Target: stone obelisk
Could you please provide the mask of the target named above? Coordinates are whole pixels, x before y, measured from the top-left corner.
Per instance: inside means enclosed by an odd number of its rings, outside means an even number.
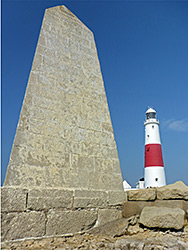
[[[39,215],[45,217],[48,222],[44,222],[44,234],[60,234],[79,230],[84,227],[66,229],[66,225],[71,224],[62,222],[62,218],[69,218],[61,213],[58,218],[59,210],[52,213],[52,209],[67,208],[71,220],[76,217],[75,212],[69,209],[84,208],[103,208],[119,204],[123,201],[124,197],[122,178],[113,130],[102,77],[93,34],[81,21],[64,6],[58,6],[46,10],[30,74],[14,142],[4,185],[4,197],[12,196],[11,204],[5,206],[5,211],[11,212],[16,210],[13,199],[17,203],[15,193],[23,194],[22,205],[18,214],[14,214],[17,223],[11,225],[9,215],[5,214],[5,226],[10,228],[7,238],[11,239],[29,236],[41,236],[33,229],[29,235],[27,230],[23,231],[19,217],[34,220],[31,216]],[[88,212],[88,209],[85,213],[95,214],[95,216],[99,216],[98,210]],[[84,217],[84,223],[88,224],[88,218]],[[59,224],[56,230],[50,226]],[[23,232],[18,235],[13,235],[16,231]],[[42,209],[49,212],[44,216]],[[82,214],[83,210],[76,213]],[[23,216],[19,212],[22,210]]]
[[[34,59],[25,96],[12,151],[6,178],[5,185],[14,186],[34,187],[79,188],[98,190],[122,190],[122,179],[117,151],[106,97],[97,53],[93,35],[91,31],[74,15],[65,6],[60,6],[53,8],[47,9],[44,18]]]

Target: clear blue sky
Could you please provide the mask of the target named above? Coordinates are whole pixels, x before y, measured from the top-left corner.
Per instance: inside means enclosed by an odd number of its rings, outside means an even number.
[[[188,186],[188,1],[60,1],[49,1],[32,0],[13,1],[3,0],[2,5],[2,182],[4,179],[24,95],[44,13],[44,9],[58,5],[65,5],[94,32],[100,62],[112,120],[120,161],[123,177],[133,186],[143,175],[144,147],[144,126],[145,112],[149,105],[154,107],[157,111],[160,122],[160,128],[167,183],[172,183],[178,180],[183,180]]]

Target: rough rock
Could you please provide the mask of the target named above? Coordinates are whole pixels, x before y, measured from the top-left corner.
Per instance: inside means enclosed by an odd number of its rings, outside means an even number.
[[[138,230],[139,225],[137,224],[138,220],[138,216],[133,216],[129,218],[122,218],[112,221],[108,222],[105,224],[101,226],[98,226],[89,230],[88,233],[94,235],[105,235],[113,237],[118,237],[127,234],[127,231],[129,235],[130,234],[132,233],[130,231],[137,231],[141,232],[143,231],[140,227]],[[131,228],[129,232],[129,228]],[[134,226],[134,230],[133,228]]]
[[[38,212],[32,211],[32,212],[12,213],[5,214],[4,212],[2,215],[2,240],[11,240],[29,237],[36,237],[43,236],[45,233],[45,214],[42,212]]]
[[[159,232],[151,232],[147,232],[141,233],[137,236],[138,235],[128,236],[124,236],[116,238],[107,236],[92,235],[86,234],[75,235],[73,236],[53,237],[38,239],[34,239],[19,241],[10,242],[6,242],[2,244],[2,250],[40,250],[53,250],[51,249],[64,250],[72,249],[76,250],[80,249],[85,250],[93,249],[98,250],[104,249],[105,250],[141,250],[177,250],[188,250],[188,240],[187,235],[183,235],[179,236],[178,235],[166,234]]]
[[[129,235],[136,234],[144,232],[144,228],[143,230],[138,224],[134,225],[133,226],[131,225],[129,226],[127,232]]]
[[[140,240],[132,239],[134,240],[129,239],[131,240],[125,239],[120,239],[122,240],[117,240],[115,244],[115,248],[118,249],[126,249],[124,250],[133,249],[142,250],[144,247],[144,243],[139,241]]]
[[[182,209],[178,208],[157,207],[145,207],[142,211],[139,222],[143,225],[149,228],[166,228],[179,230],[183,228],[184,224],[184,221],[185,213]]]
[[[137,240],[135,237],[120,239],[115,242],[115,246],[117,250],[121,249],[126,250],[132,249],[139,250],[164,250],[168,249],[173,250],[180,250],[178,249],[186,250],[188,246],[188,244],[181,240],[177,240],[177,238],[170,236],[166,235],[161,237],[162,236],[155,235],[155,237],[154,237],[143,239],[138,238]]]
[[[180,208],[186,212],[188,209],[188,201],[182,200],[156,200],[154,201],[128,201],[124,202],[122,212],[123,217],[127,218],[134,215],[140,215],[143,208],[147,206],[165,207],[174,208]]]
[[[156,189],[154,188],[150,188],[148,189],[140,189],[127,191],[127,197],[129,201],[151,201],[156,199]]]
[[[157,188],[157,199],[163,200],[174,199],[181,199],[188,200],[188,186],[187,186],[181,181],[179,181],[173,184],[172,184]]]
[[[115,236],[120,235],[124,235],[126,232],[129,224],[129,220],[125,218],[121,218],[114,221],[109,222],[103,225],[92,229],[87,232],[93,235],[105,235],[114,237]]]
[[[188,233],[188,226],[187,224],[184,228],[184,232],[187,233]]]

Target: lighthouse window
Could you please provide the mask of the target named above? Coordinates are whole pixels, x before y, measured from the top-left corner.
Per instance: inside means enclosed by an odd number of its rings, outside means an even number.
[[[158,178],[155,178],[156,183],[158,180]]]
[[[152,112],[151,113],[147,113],[147,115],[146,113],[147,119],[153,118],[156,118],[156,113]]]
[[[154,129],[154,125],[152,125],[153,130]]]

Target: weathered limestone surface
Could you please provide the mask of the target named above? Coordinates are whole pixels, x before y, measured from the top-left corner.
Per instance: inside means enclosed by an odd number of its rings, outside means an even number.
[[[18,212],[8,213],[9,214],[3,213],[2,216],[2,240],[11,240],[30,237],[36,237],[43,236],[45,233],[45,214],[42,212],[30,211],[32,212],[16,213]]]
[[[122,209],[99,209],[98,214],[98,219],[96,225],[96,226],[100,226],[103,225],[108,222],[113,221],[117,219],[123,218],[122,217]]]
[[[150,188],[148,189],[139,189],[135,190],[127,191],[127,199],[131,201],[131,200],[138,201],[148,201],[155,200],[156,198],[156,189],[154,188]]]
[[[92,245],[94,248],[99,249],[104,246],[104,239],[110,238],[108,242],[116,242],[115,245],[105,245],[108,248],[120,247],[122,249],[131,247],[137,249],[143,248],[150,249],[154,247],[161,249],[187,249],[188,231],[188,219],[187,215],[188,209],[188,201],[182,199],[146,201],[128,201],[124,204],[123,213],[124,218],[121,217],[121,206],[108,206],[108,208],[104,208],[102,202],[98,208],[99,202],[86,203],[86,207],[82,207],[82,203],[78,204],[74,208],[74,199],[79,198],[85,199],[88,195],[88,201],[91,197],[106,198],[109,204],[109,196],[105,196],[109,192],[100,192],[93,194],[89,190],[72,192],[69,190],[54,189],[55,195],[54,202],[49,190],[31,189],[19,189],[21,195],[26,197],[19,200],[25,203],[24,211],[14,212],[9,212],[5,210],[2,214],[3,220],[2,240],[8,240],[17,239],[25,237],[39,237],[37,240],[28,240],[24,243],[11,242],[4,244],[2,249],[19,249],[23,248],[32,249],[52,249],[52,241],[49,242],[49,236],[53,236],[53,247],[58,249],[58,247],[73,247],[72,243],[68,241],[69,237],[58,235],[70,233],[74,239],[75,243],[74,247],[87,249],[90,244],[88,240],[93,239],[94,235],[99,238],[96,245]],[[71,234],[81,232],[82,236],[86,230],[90,237],[85,241],[78,243],[80,239]],[[39,196],[42,202],[35,200],[40,206],[40,210],[34,212],[33,209],[38,209],[34,205],[34,196],[39,200]],[[72,204],[70,208],[65,208],[64,205],[71,195]],[[11,198],[15,192],[13,188],[8,188]],[[41,230],[37,231],[35,227],[35,223]],[[150,205],[151,212],[146,211]],[[40,240],[40,236],[47,237],[42,240]],[[120,236],[124,238],[123,241],[119,240]],[[5,248],[10,244],[11,248]],[[130,241],[127,236],[131,236]],[[151,240],[147,239],[152,236]],[[17,197],[20,197],[18,192]],[[44,192],[44,197],[41,196]],[[141,245],[136,244],[139,242]],[[32,202],[29,201],[31,198]],[[171,230],[176,229],[177,231]],[[171,236],[174,240],[173,242]]]
[[[85,233],[83,232],[69,235],[57,236],[44,237],[35,239],[28,239],[16,241],[4,242],[2,245],[2,250],[9,250],[13,249],[17,250],[24,249],[36,250],[41,249],[49,250],[54,249],[81,249],[85,250],[90,249],[123,249],[121,250],[130,249],[141,250],[145,249],[148,250],[155,249],[166,250],[168,249],[173,250],[182,249],[180,250],[188,249],[188,233],[187,226],[180,230],[181,231],[177,231],[166,229],[154,229],[145,227],[141,227],[139,223],[139,216],[133,216],[129,218],[123,218],[115,220],[98,227],[91,229]],[[80,213],[83,213],[82,209]]]
[[[123,192],[122,178],[116,146],[102,77],[93,34],[81,21],[64,6],[59,6],[46,10],[30,75],[17,130],[11,155],[9,165],[5,182],[5,186],[13,186],[31,188],[58,188],[75,190],[82,189],[96,191],[114,191]]]
[[[46,210],[56,208],[70,208],[72,207],[73,199],[73,191],[66,190],[50,189],[33,189],[28,191],[28,201],[27,208],[33,210]]]
[[[94,226],[96,222],[97,218],[97,212],[95,211],[80,210],[72,211],[63,211],[53,210],[48,214],[47,218],[46,233],[46,235],[57,235],[66,234],[69,232],[73,233],[81,231],[84,231]]]
[[[25,211],[26,207],[26,203],[27,191],[26,189],[18,188],[5,187],[1,188],[1,212],[18,212]]]
[[[119,219],[109,222],[101,226],[94,228],[90,230],[89,229],[89,233],[93,235],[98,235],[113,236],[119,236],[125,234],[126,231],[129,223],[128,224],[128,219],[123,218],[119,218]]]
[[[91,207],[89,208],[96,207],[106,207],[106,206],[108,203],[108,196],[106,192],[102,191],[98,191],[82,190],[76,190],[74,196],[74,208],[78,208]]]
[[[179,230],[182,228],[183,228],[185,222],[184,221],[185,213],[182,209],[178,208],[157,207],[156,207],[145,207],[142,211],[141,215],[140,216],[140,223],[145,226],[151,228],[167,228]]]
[[[58,6],[46,10],[43,21],[23,104],[3,189],[2,196],[3,238],[5,240],[28,237],[69,233],[86,230],[97,222],[101,223],[115,219],[120,216],[120,207],[125,198],[123,188],[123,184],[116,145],[99,62],[93,34],[81,21],[64,6]]]
[[[165,200],[172,199],[181,199],[188,200],[188,186],[185,185],[182,181],[178,181],[178,182],[163,187],[157,188],[157,199]]]
[[[34,211],[47,211],[51,209],[63,208],[68,210],[73,209],[88,208],[86,209],[96,208],[100,208],[107,212],[111,206],[112,210],[114,204],[118,208],[118,205],[122,206],[121,200],[124,199],[121,192],[96,191],[84,190],[78,190],[54,189],[56,188],[50,189],[43,189],[37,188],[31,189],[7,187],[1,187],[1,212],[22,212],[31,210]],[[115,198],[113,200],[111,196],[116,196],[114,195],[118,196]],[[112,200],[115,201],[116,198],[116,202],[113,203]],[[104,209],[108,207],[107,210]]]
[[[122,201],[124,201],[126,197],[124,193],[125,192],[117,191],[101,191],[81,190],[75,190],[74,197],[74,202],[73,207],[76,208],[82,208],[86,207],[90,208],[95,207],[104,208],[108,205],[112,206],[117,205],[122,205]]]
[[[147,206],[164,207],[175,208],[179,208],[185,211],[185,213],[188,208],[188,202],[183,200],[157,200],[153,201],[126,201],[123,206],[122,213],[123,217],[127,218],[134,215],[140,215],[142,211],[143,208]]]
[[[122,206],[122,201],[125,201],[127,199],[126,196],[125,192],[122,193],[121,191],[108,191],[109,199],[109,205],[115,205],[119,204],[119,205],[121,204]]]
[[[108,192],[95,192],[87,190],[79,190],[73,191],[62,189],[25,189],[9,187],[2,187],[2,202],[1,206],[2,214],[2,240],[11,240],[29,237],[39,237],[49,235],[54,235],[72,233],[80,231],[84,231],[92,227],[101,225],[118,218],[122,218],[122,206],[117,205],[114,207],[110,205]],[[35,228],[39,226],[39,229]]]
[[[157,188],[151,188],[147,189],[135,190],[126,191],[127,197],[127,201],[124,202],[122,214],[123,214],[123,217],[127,218],[134,215],[139,215],[144,207],[149,206],[164,207],[175,208],[179,208],[185,211],[186,212],[188,208],[188,201],[187,196],[188,188],[183,182],[179,181],[179,182],[161,187]]]
[[[153,249],[154,250],[164,250],[168,249],[171,250],[184,249],[186,250],[188,247],[188,243],[184,242],[183,240],[177,239],[177,237],[165,235],[166,236],[156,235],[152,235],[151,239],[149,236],[147,239],[137,239],[136,237],[121,239],[117,240],[114,245],[114,249],[131,249],[140,250],[144,249],[149,250]]]
[[[153,204],[151,202],[141,201],[137,202],[139,201],[125,201],[123,207],[122,213],[123,217],[128,218],[131,216],[136,215],[140,215],[140,214],[142,210],[145,206],[149,206]]]
[[[75,235],[71,237],[51,237],[35,240],[35,241],[31,239],[22,241],[7,242],[2,244],[2,250],[19,250],[23,249],[32,250],[37,250],[42,249],[49,250],[56,249],[60,250],[67,249],[81,249],[83,250],[94,249],[98,250],[103,249],[108,249],[125,250],[129,249],[140,250],[168,250],[188,250],[188,241],[184,238],[188,236],[186,235],[182,236],[169,234],[165,234],[162,232],[144,232],[143,234],[135,235],[128,235],[118,238],[105,235],[91,235],[87,234]]]

